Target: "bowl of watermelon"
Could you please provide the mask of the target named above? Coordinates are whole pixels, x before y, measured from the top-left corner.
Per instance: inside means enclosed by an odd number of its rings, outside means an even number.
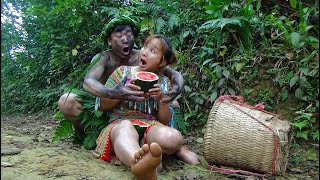
[[[135,77],[137,80],[136,79],[135,84],[141,88],[141,91],[144,91],[144,93],[147,93],[149,89],[153,88],[156,83],[158,82],[159,78],[155,73],[145,71],[142,71],[135,73]]]

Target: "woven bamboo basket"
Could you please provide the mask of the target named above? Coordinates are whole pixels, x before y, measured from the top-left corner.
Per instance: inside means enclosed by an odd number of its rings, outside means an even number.
[[[206,132],[204,136],[204,158],[210,163],[216,165],[225,166],[252,172],[271,174],[272,175],[284,173],[287,165],[289,150],[290,129],[290,124],[279,116],[269,112],[260,107],[254,107],[243,103],[242,97],[236,96],[220,96],[215,102],[210,112],[206,127]]]

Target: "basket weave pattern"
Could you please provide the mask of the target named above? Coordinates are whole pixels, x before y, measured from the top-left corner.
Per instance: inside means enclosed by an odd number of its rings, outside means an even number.
[[[247,106],[231,99],[220,101],[217,100],[210,112],[206,128],[206,132],[204,136],[204,156],[207,161],[214,164],[239,168],[246,170],[263,173],[278,174],[285,172],[288,157],[289,145],[288,146],[289,136],[290,124],[286,121],[280,119],[272,113],[267,113],[253,107]]]

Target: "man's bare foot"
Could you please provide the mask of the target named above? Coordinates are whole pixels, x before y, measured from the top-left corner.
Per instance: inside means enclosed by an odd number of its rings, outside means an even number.
[[[184,146],[182,146],[176,153],[177,157],[186,163],[193,165],[199,164],[198,155],[193,152]]]
[[[157,178],[157,173],[156,169],[161,162],[162,158],[162,150],[160,146],[156,143],[151,143],[150,147],[146,144],[145,144],[134,154],[134,158],[132,161],[131,171],[136,178],[138,180],[156,180]]]

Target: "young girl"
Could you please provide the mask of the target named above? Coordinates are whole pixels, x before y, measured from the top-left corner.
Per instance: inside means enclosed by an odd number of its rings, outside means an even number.
[[[112,87],[118,86],[126,77],[128,81],[124,86],[129,90],[140,90],[140,87],[134,84],[136,80],[133,78],[135,73],[141,71],[147,71],[152,72],[158,75],[160,84],[157,84],[144,95],[148,99],[141,102],[136,102],[123,100],[113,99],[104,100],[108,101],[107,106],[103,109],[112,109],[110,123],[100,134],[96,142],[97,146],[94,152],[100,159],[110,161],[110,153],[114,153],[121,162],[131,168],[132,172],[137,179],[156,179],[156,168],[161,162],[161,155],[166,154],[170,155],[176,153],[178,157],[190,164],[198,164],[197,155],[190,151],[182,150],[182,134],[177,130],[167,126],[172,117],[172,113],[169,105],[161,102],[161,100],[164,96],[164,91],[168,90],[169,80],[161,74],[161,71],[166,65],[175,63],[177,58],[168,39],[161,35],[151,35],[145,39],[144,45],[140,52],[140,59],[139,66],[120,66],[109,78],[106,85]],[[139,144],[144,144],[141,148]]]

